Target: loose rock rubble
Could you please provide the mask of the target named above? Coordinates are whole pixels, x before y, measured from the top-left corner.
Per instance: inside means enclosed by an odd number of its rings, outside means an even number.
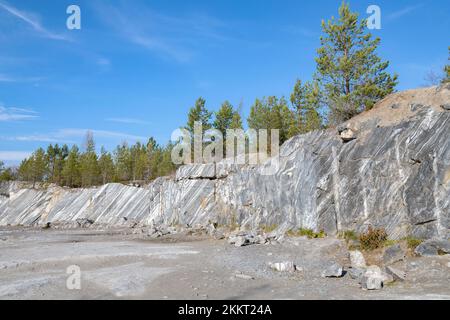
[[[448,240],[427,240],[421,244],[415,249],[415,253],[420,256],[434,256],[438,255],[449,254],[450,252],[450,241]]]
[[[343,267],[340,265],[336,263],[334,263],[323,271],[322,273],[322,277],[325,278],[339,278],[343,276]]]
[[[290,262],[271,263],[269,263],[269,266],[274,270],[280,272],[285,272],[292,273],[298,270],[294,262],[288,261]]]
[[[383,260],[384,264],[386,265],[390,265],[400,261],[402,261],[406,258],[406,254],[399,244],[397,244],[387,248],[384,253]]]

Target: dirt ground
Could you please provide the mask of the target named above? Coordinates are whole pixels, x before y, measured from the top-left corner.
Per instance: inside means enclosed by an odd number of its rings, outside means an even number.
[[[407,271],[407,281],[391,284],[379,291],[365,291],[348,275],[338,279],[325,279],[320,276],[325,267],[335,261],[344,264],[348,264],[345,246],[341,241],[333,238],[311,240],[303,239],[289,239],[281,244],[259,245],[237,248],[228,244],[224,239],[220,241],[196,237],[175,237],[153,240],[141,239],[136,236],[110,231],[69,230],[2,229],[0,233],[0,299],[206,299],[387,299],[450,299],[450,256],[423,258],[410,258],[400,266]],[[291,261],[304,270],[289,274],[272,271],[268,263]],[[74,288],[73,275],[74,270],[80,270],[80,289]]]

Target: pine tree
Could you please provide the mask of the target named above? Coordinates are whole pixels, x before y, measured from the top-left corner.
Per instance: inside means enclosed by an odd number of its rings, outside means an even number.
[[[29,165],[28,170],[30,170],[30,179],[33,183],[33,187],[34,186],[36,182],[43,182],[47,172],[48,168],[46,156],[44,149],[40,148],[39,148],[31,156]]]
[[[4,161],[3,163],[0,159],[0,182],[5,181],[9,181],[14,180],[14,176],[12,171],[11,168],[5,168],[4,165]]]
[[[289,132],[289,137],[305,133],[316,130],[321,129],[323,120],[319,112],[320,104],[320,90],[317,82],[312,83],[308,82],[304,84],[298,79],[291,95],[291,103],[295,110],[295,114]]]
[[[102,184],[106,184],[111,182],[114,181],[115,171],[115,169],[113,159],[110,153],[106,151],[106,150],[103,146],[101,150],[101,155],[98,161],[98,163],[100,171]]]
[[[289,137],[289,130],[292,126],[294,118],[293,112],[289,108],[286,100],[282,97],[280,99],[274,96],[269,96],[271,97],[256,100],[250,111],[250,115],[247,121],[250,128],[258,130],[264,129],[268,130],[268,136],[270,140],[270,130],[275,129],[279,129],[280,144],[284,143]],[[269,145],[272,143],[269,141]]]
[[[62,177],[63,185],[71,187],[81,187],[80,159],[79,148],[74,145],[69,152],[67,159],[65,162],[62,172]]]
[[[445,79],[444,77],[443,83],[449,83],[450,81],[450,65],[446,65],[444,69],[445,75]],[[448,60],[450,61],[450,47],[448,48],[449,50],[449,56]]]
[[[227,101],[225,101],[222,105],[218,112],[215,113],[215,120],[213,126],[213,127],[221,132],[224,138],[225,138],[226,134],[226,130],[231,128],[232,123],[235,112],[233,106]]]
[[[201,97],[197,99],[194,107],[191,108],[188,115],[188,120],[186,128],[193,134],[194,132],[194,128],[195,122],[201,122],[203,131],[204,132],[212,128],[211,122],[212,112],[208,111],[206,107],[206,101]]]
[[[339,20],[333,18],[327,22],[322,21],[322,27],[324,34],[321,38],[321,46],[318,50],[317,67],[316,77],[320,84],[325,95],[325,102],[330,109],[330,120],[335,123],[347,120],[364,110],[371,109],[376,102],[393,92],[397,83],[397,75],[392,76],[386,71],[389,65],[388,61],[383,61],[375,52],[380,42],[379,38],[373,39],[371,34],[366,32],[366,20],[358,21],[358,14],[350,11],[349,5],[344,1],[339,9]]]
[[[89,187],[98,184],[98,180],[100,173],[98,165],[98,160],[97,155],[95,151],[95,143],[92,132],[87,132],[85,141],[86,151],[82,155],[80,160],[81,178],[81,182],[83,187]]]

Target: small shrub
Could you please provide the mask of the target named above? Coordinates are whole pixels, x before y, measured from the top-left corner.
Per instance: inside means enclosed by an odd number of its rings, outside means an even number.
[[[423,240],[412,237],[407,237],[406,239],[405,237],[406,244],[407,242],[408,249],[413,250],[415,250],[423,241]]]
[[[356,232],[352,230],[348,230],[341,232],[339,235],[340,238],[344,239],[347,243],[351,241],[356,241],[358,240],[358,236]]]
[[[299,237],[302,236],[305,236],[311,239],[325,238],[327,235],[323,230],[317,233],[310,229],[301,228],[295,231],[291,229],[288,233],[289,236]]]
[[[367,232],[360,235],[359,238],[360,244],[362,249],[365,250],[373,250],[377,249],[381,247],[385,244],[388,239],[388,238],[387,234],[385,230],[381,228],[377,229],[378,228],[372,228],[370,225]]]
[[[265,233],[270,233],[274,231],[278,228],[278,225],[274,224],[270,225],[263,225],[261,226],[261,230]]]

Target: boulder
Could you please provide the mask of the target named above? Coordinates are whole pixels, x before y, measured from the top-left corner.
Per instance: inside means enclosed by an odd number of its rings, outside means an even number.
[[[386,249],[384,253],[383,258],[384,265],[390,265],[400,261],[404,261],[405,257],[406,259],[406,254],[399,244],[394,244],[396,245],[391,246]]]
[[[422,256],[432,256],[449,254],[450,252],[450,241],[448,240],[427,240],[416,247],[415,252],[417,255]]]
[[[336,263],[334,263],[323,271],[322,273],[322,277],[325,278],[338,278],[343,276],[343,267],[340,265]]]
[[[348,142],[356,139],[356,133],[351,129],[348,128],[346,129],[340,133],[340,136],[341,138],[344,142]]]
[[[359,268],[350,268],[348,271],[349,276],[353,279],[356,280],[360,281],[366,271],[365,269]]]
[[[392,276],[395,281],[402,281],[402,282],[406,280],[406,272],[398,269],[391,266],[387,266],[389,267],[386,267],[386,273]]]
[[[356,250],[354,251],[350,251],[349,253],[351,265],[352,268],[357,269],[362,269],[367,267],[365,259],[363,255],[360,251]]]
[[[361,278],[361,282],[360,283],[362,288],[366,290],[378,290],[383,288],[384,284],[390,283],[394,281],[394,277],[384,272],[383,272],[381,268],[375,265],[371,265],[373,266],[369,266],[364,274]]]
[[[445,110],[450,111],[450,104],[445,104],[441,105],[441,108]]]
[[[269,263],[269,266],[274,270],[280,272],[287,272],[291,273],[296,271],[297,269],[294,263],[290,261],[286,262],[274,263]]]
[[[361,280],[361,287],[366,290],[379,290],[383,288],[383,282],[381,278],[377,277],[370,276],[366,276],[364,275]]]

